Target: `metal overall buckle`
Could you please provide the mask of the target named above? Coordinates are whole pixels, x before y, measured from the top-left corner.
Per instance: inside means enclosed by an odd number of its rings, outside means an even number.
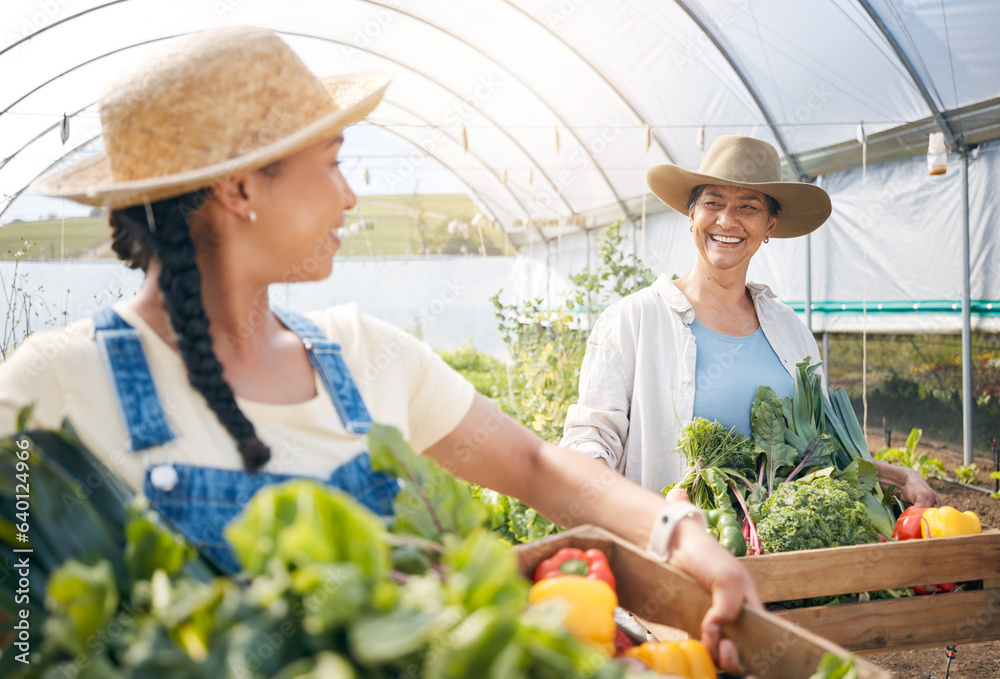
[[[151,465],[148,453],[144,452],[142,458],[144,467],[149,474],[151,485],[158,490],[165,492],[170,492],[177,484],[179,480],[179,476],[175,467],[172,452],[168,444],[164,444],[163,448],[165,449],[167,456],[167,461],[161,464]]]

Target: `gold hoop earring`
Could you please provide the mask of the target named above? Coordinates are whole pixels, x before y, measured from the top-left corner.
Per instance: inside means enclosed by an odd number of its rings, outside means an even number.
[[[248,214],[249,221],[252,223],[256,223],[257,219],[257,216],[255,212],[256,211],[250,210]]]

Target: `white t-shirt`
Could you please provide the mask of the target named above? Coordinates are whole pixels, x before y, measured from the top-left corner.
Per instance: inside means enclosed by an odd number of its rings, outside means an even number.
[[[35,404],[27,429],[56,429],[67,417],[83,443],[130,486],[139,492],[145,479],[142,455],[127,452],[125,427],[114,390],[93,337],[93,322],[87,318],[59,330],[34,334],[0,366],[0,437],[14,434],[17,415],[24,405]],[[374,422],[396,426],[419,453],[455,429],[470,408],[475,391],[473,386],[444,362],[430,347],[402,330],[360,312],[353,303],[307,314],[329,338],[341,344],[342,354]],[[364,449],[365,438],[347,433],[326,390],[317,375],[316,396],[305,403],[275,405],[236,398],[241,410],[255,426],[258,437],[271,448],[271,459],[264,471],[326,479],[332,471]],[[153,377],[169,422],[177,437],[165,446],[148,449],[150,463],[165,461],[168,447],[175,463],[234,469],[244,468],[235,443],[202,397],[189,383],[182,357],[161,339],[138,315],[120,303],[114,309],[140,333]]]

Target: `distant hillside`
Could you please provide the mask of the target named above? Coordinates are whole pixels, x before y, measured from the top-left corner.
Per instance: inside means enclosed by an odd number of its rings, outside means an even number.
[[[23,252],[26,259],[59,259],[63,247],[67,259],[90,258],[97,256],[114,256],[110,249],[110,230],[105,217],[78,217],[65,219],[65,239],[61,239],[62,225],[60,220],[45,220],[30,222],[14,222],[6,224],[0,229],[0,259],[13,259],[16,253]],[[31,241],[31,245],[26,246],[26,241]]]
[[[349,232],[342,239],[342,247],[339,256],[385,256],[431,254],[478,254],[481,247],[478,229],[470,227],[467,233],[448,233],[448,224],[453,218],[468,224],[476,213],[475,204],[464,194],[360,196],[358,209],[345,214],[345,229]],[[42,220],[33,222],[16,222],[5,224],[0,230],[0,259],[13,259],[16,252],[24,252],[24,257],[30,259],[58,259],[61,253],[61,220]],[[110,233],[106,218],[102,217],[66,218],[64,247],[66,259],[115,257],[110,248]],[[482,234],[488,256],[509,254],[513,252],[502,231],[484,228]],[[351,230],[351,226],[360,220],[371,223],[371,230]],[[33,241],[32,245],[25,252],[25,241]]]
[[[453,218],[468,224],[477,212],[474,205],[466,194],[360,196],[358,209],[348,213],[345,226],[349,227],[360,219],[374,223],[372,230],[353,233],[342,239],[341,255],[349,256],[371,256],[479,253],[481,246],[478,229],[470,227],[467,233],[448,233],[448,224]],[[512,249],[501,230],[484,229],[482,233],[488,255],[512,254]]]

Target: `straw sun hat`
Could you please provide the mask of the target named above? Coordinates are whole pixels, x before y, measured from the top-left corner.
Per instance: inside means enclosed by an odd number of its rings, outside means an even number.
[[[390,79],[386,72],[370,72],[323,78],[316,78],[283,40],[271,31],[255,28],[226,28],[196,33],[171,41],[165,50],[120,77],[99,101],[105,151],[37,180],[33,187],[37,191],[91,205],[118,208],[174,197],[260,168],[327,137],[366,116],[377,105]]]
[[[653,166],[647,173],[647,184],[654,194],[674,210],[687,215],[687,203],[693,188],[699,185],[719,185],[744,187],[769,195],[781,204],[781,213],[772,236],[776,238],[791,238],[807,234],[820,227],[831,214],[831,203],[828,195],[822,188],[806,183],[781,181],[781,163],[777,152],[772,145],[764,141],[744,136],[726,135],[715,140],[706,153],[698,172],[692,172],[671,164]]]

